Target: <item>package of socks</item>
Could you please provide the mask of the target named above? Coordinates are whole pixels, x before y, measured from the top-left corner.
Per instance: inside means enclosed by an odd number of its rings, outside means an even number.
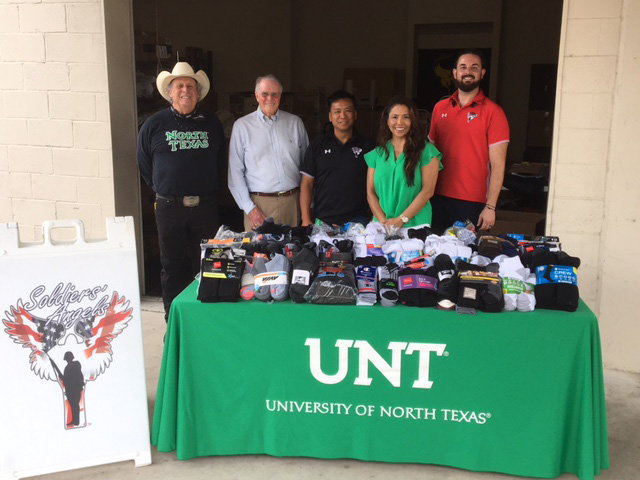
[[[504,310],[509,311],[517,310],[522,312],[535,310],[536,302],[534,293],[535,289],[535,286],[520,279],[509,277],[502,277],[502,284],[505,303]]]
[[[425,269],[405,267],[398,272],[398,289],[399,299],[402,304],[408,306],[427,307],[436,306],[438,298],[437,293],[438,289],[437,270],[433,267],[429,267]]]
[[[255,294],[255,298],[262,301],[283,301],[287,299],[289,295],[289,270],[290,266],[289,261],[284,254],[274,254],[272,259],[268,261],[262,258],[257,258],[254,262],[253,268],[255,272],[254,278]]]
[[[291,260],[293,270],[291,277],[290,294],[291,300],[295,303],[305,303],[304,295],[310,287],[315,278],[319,264],[319,260],[315,252],[316,247],[314,243],[309,243],[302,246],[298,252],[292,253]]]
[[[498,265],[494,263],[482,267],[464,262],[458,261],[457,265],[459,286],[458,287],[458,298],[456,303],[458,307],[461,307],[496,313],[502,311],[504,304],[504,299]]]
[[[530,253],[537,249],[548,250],[554,252],[561,252],[561,244],[558,236],[516,235],[510,234],[508,236],[517,240],[520,254]]]
[[[495,236],[486,234],[479,237],[478,240],[477,250],[478,254],[492,259],[499,255],[515,256],[518,255],[517,242],[515,239],[505,236]]]
[[[385,307],[396,306],[398,299],[398,274],[399,268],[397,264],[388,264],[377,268],[378,283],[378,297],[379,295],[381,305]]]
[[[251,242],[254,236],[254,232],[242,232],[240,233],[230,230],[228,226],[222,225],[218,230],[214,238],[212,239],[203,240],[201,246],[206,247],[206,246],[215,247],[238,248],[243,248]]]
[[[366,256],[356,258],[353,263],[356,268],[356,278],[358,291],[357,298],[357,305],[368,306],[374,305],[377,301],[377,268],[386,265],[386,258],[378,256]]]
[[[214,256],[213,249],[207,249],[213,252],[205,253],[201,261],[201,267],[200,280],[197,299],[205,303],[226,302],[236,302],[239,298],[240,282],[243,274],[244,264],[244,260],[240,259],[221,258]]]
[[[356,304],[357,294],[355,267],[350,264],[337,264],[322,264],[318,270],[318,274],[308,290],[304,295],[304,300],[309,303],[318,304]]]
[[[456,273],[454,264],[450,256],[446,254],[439,254],[434,260],[434,266],[436,270],[438,279],[437,304],[438,308],[444,310],[454,310],[458,295],[458,277]]]
[[[353,249],[354,243],[352,240],[344,239],[339,240],[337,239],[330,243],[326,241],[321,241],[318,246],[318,256],[321,263],[339,262],[346,263],[351,263],[353,260]]]
[[[535,290],[536,306],[540,308],[562,310],[572,312],[577,309],[579,301],[577,270],[580,265],[580,259],[569,255],[565,252],[553,252],[545,250],[537,249],[523,256],[523,262],[530,267],[536,276],[536,285]]]

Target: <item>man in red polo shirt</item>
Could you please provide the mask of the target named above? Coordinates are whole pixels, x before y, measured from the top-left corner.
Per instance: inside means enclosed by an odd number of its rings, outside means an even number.
[[[443,154],[442,162],[444,167],[439,176],[435,194],[431,201],[433,212],[433,229],[441,231],[451,226],[457,220],[471,220],[478,229],[490,229],[495,223],[495,209],[504,178],[507,148],[510,139],[507,119],[501,107],[486,97],[480,88],[480,83],[486,72],[481,54],[473,49],[459,54],[453,73],[453,80],[458,89],[452,96],[437,103],[433,110],[429,138]]]

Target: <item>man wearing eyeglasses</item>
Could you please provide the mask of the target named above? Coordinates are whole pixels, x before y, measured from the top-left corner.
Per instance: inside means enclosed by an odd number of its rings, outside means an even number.
[[[300,165],[309,142],[307,134],[302,121],[299,117],[279,109],[282,92],[282,83],[273,75],[267,75],[256,78],[255,95],[259,105],[257,110],[237,120],[233,127],[229,150],[228,186],[237,204],[244,213],[244,227],[247,232],[261,225],[266,217],[272,217],[276,223],[298,226],[300,221],[299,192],[301,178]]]

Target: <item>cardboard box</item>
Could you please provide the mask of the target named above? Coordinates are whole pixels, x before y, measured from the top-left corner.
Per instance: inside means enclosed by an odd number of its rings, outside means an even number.
[[[501,210],[497,210],[496,215],[496,223],[491,229],[491,233],[496,234],[514,234],[537,235],[544,235],[544,230],[546,215],[538,213],[511,211]]]
[[[542,176],[548,179],[549,175],[550,164],[540,163],[524,162],[522,163],[518,163],[512,164],[509,170],[511,174],[512,173],[525,175],[529,175]]]

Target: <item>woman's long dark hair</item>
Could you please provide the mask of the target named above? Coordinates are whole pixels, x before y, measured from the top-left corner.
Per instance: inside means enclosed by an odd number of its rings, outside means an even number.
[[[427,137],[426,132],[426,128],[421,122],[416,105],[409,99],[405,97],[397,96],[391,99],[381,115],[379,131],[377,139],[377,148],[381,148],[385,153],[385,162],[389,157],[389,152],[386,145],[393,136],[387,124],[390,112],[396,105],[402,105],[408,107],[411,124],[403,152],[405,156],[405,174],[408,185],[413,187],[415,176],[415,171],[417,167],[422,153],[425,147]]]

